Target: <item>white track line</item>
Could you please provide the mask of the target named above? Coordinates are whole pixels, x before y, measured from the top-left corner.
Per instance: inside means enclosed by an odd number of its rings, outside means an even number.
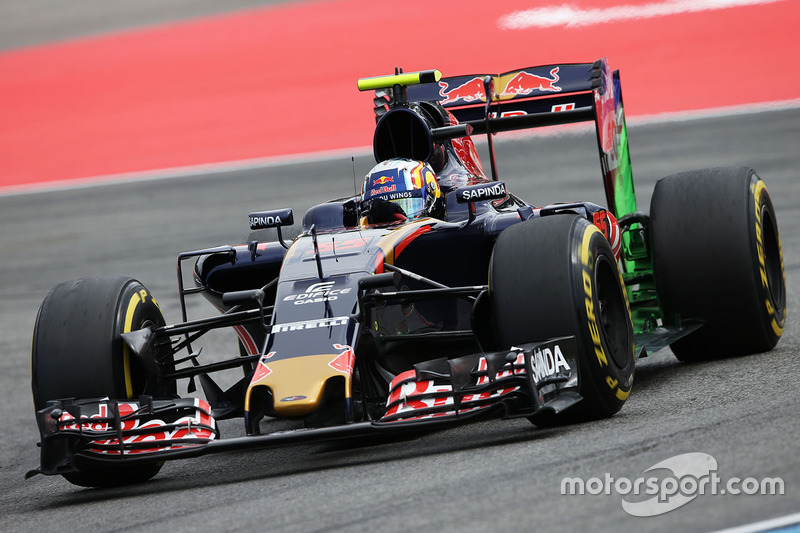
[[[43,192],[51,192],[139,182],[143,182],[220,173],[262,169],[292,164],[340,160],[354,156],[366,156],[371,154],[372,148],[363,146],[353,148],[223,162],[109,175],[15,186],[0,187],[0,197],[27,195]],[[800,99],[785,101],[734,106],[705,110],[668,113],[629,117],[627,121],[628,125],[639,126],[690,121],[758,113],[769,111],[780,111],[800,108]],[[592,128],[571,127],[567,126],[517,132],[516,137],[543,135],[559,135],[584,134]]]
[[[774,530],[780,528],[786,528],[789,526],[798,526],[800,523],[800,513],[796,513],[790,515],[744,525],[724,530],[720,530],[714,533],[751,533]],[[796,528],[792,528],[792,530],[800,530],[800,527]]]
[[[346,149],[324,151],[258,158],[150,170],[37,183],[16,186],[0,187],[0,197],[89,188],[138,182],[143,182],[221,173],[261,169],[292,164],[338,160],[355,156],[364,156],[372,153],[372,148],[363,146]]]
[[[510,13],[499,18],[498,25],[502,30],[521,30],[533,28],[568,27],[579,27],[692,13],[774,3],[786,0],[668,0],[663,2],[637,5],[622,5],[606,8],[593,8],[585,9],[565,4],[534,8]]]

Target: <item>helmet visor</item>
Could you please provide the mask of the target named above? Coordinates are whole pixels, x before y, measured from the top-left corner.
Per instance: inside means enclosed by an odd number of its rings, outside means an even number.
[[[412,197],[410,198],[402,198],[391,201],[399,205],[405,214],[410,219],[414,219],[423,215],[425,210],[425,203],[423,197]]]

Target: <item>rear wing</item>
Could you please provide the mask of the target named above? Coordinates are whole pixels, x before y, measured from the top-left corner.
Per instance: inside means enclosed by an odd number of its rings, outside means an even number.
[[[408,87],[408,101],[437,101],[451,112],[462,122],[483,119],[486,100],[485,80],[489,79],[491,83],[493,117],[500,117],[555,112],[591,106],[593,84],[598,87],[602,82],[599,78],[591,79],[592,64],[569,64],[532,67],[512,71],[497,75],[483,74],[449,77],[434,82]]]
[[[472,133],[487,133],[493,177],[497,179],[492,140],[492,135],[498,132],[589,121],[594,121],[607,203],[617,218],[636,212],[636,201],[630,162],[619,72],[611,70],[604,58],[593,63],[548,65],[520,69],[496,75],[480,74],[444,77],[436,70],[370,78],[359,80],[359,90],[375,90],[375,112],[379,122],[388,113],[411,102],[438,102]],[[437,132],[447,128],[434,128],[430,134],[433,139],[456,135]]]

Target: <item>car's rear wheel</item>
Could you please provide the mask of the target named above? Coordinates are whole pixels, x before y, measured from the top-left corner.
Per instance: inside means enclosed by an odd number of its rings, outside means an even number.
[[[780,239],[775,211],[763,181],[750,168],[715,168],[675,174],[657,182],[652,198],[650,218],[654,271],[659,299],[668,321],[693,319],[705,323],[701,328],[671,345],[672,350],[683,362],[763,352],[775,346],[783,331],[786,311],[786,290]]]
[[[539,341],[562,336],[576,336],[579,352],[579,371],[581,402],[564,413],[556,422],[609,416],[619,411],[630,393],[634,370],[633,334],[627,298],[612,249],[602,233],[584,218],[571,215],[555,215],[520,223],[505,230],[497,240],[491,261],[490,282],[492,319],[497,345],[503,349],[521,343]]]
[[[83,399],[108,397],[112,399],[130,399],[142,394],[163,395],[164,390],[129,351],[119,334],[154,325],[159,326],[165,323],[157,303],[150,292],[136,280],[120,277],[107,278],[90,278],[62,283],[54,288],[43,301],[36,320],[32,346],[32,386],[34,403],[37,410],[44,408],[49,400],[69,398]],[[157,475],[162,463],[141,464],[134,467],[100,467],[90,464],[78,463],[80,471],[63,474],[68,481],[81,486],[107,486],[129,484],[144,481]]]

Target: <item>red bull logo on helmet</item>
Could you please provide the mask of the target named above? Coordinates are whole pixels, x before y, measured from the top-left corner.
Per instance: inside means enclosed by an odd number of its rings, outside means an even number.
[[[366,181],[364,191],[365,198],[371,198],[375,196],[388,193],[393,192],[398,190],[397,183],[399,178],[401,183],[403,181],[398,173],[398,169],[384,169],[384,170],[369,177]]]
[[[382,176],[375,179],[374,179],[373,183],[381,185],[383,185],[387,183],[393,183],[394,181],[394,177],[390,176]]]
[[[516,96],[526,96],[531,94],[535,91],[555,92],[559,92],[563,89],[555,84],[560,79],[558,74],[560,67],[555,67],[550,72],[550,77],[539,76],[525,71],[521,71],[514,75],[508,82],[503,90],[500,94],[501,97]]]

